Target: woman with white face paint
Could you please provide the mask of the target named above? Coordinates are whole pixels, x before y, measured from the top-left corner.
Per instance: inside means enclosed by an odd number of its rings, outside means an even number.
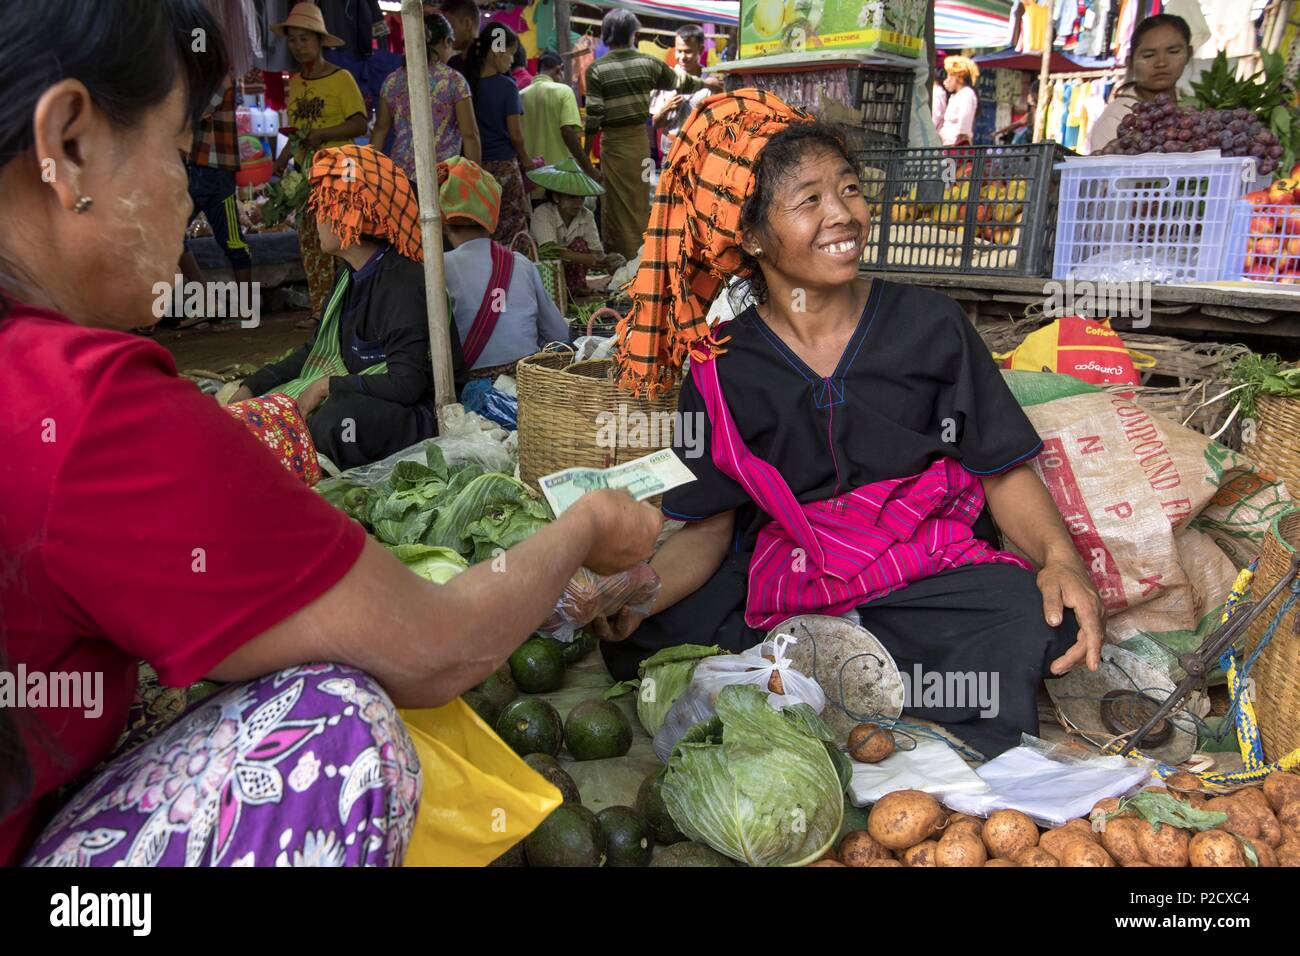
[[[345,516],[290,474],[245,427],[183,378],[162,346],[126,331],[152,319],[160,285],[169,290],[190,209],[184,163],[195,122],[229,71],[220,28],[200,0],[41,0],[0,6],[0,339],[0,675],[101,675],[102,700],[35,699],[23,710],[0,706],[0,865],[390,865],[402,862],[422,788],[420,766],[395,708],[443,705],[485,678],[534,632],[580,564],[608,574],[647,558],[662,521],[624,493],[594,492],[508,554],[504,564],[475,566],[441,587],[414,575]],[[123,739],[143,660],[174,688],[207,678],[227,685],[145,741]],[[208,38],[203,53],[191,48],[195,30]]]

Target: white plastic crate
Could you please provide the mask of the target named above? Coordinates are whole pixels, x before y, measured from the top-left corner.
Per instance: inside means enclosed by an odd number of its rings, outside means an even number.
[[[1189,155],[1096,156],[1062,162],[1053,278],[1098,281],[1147,281],[1165,283],[1216,281],[1222,276],[1235,203],[1247,192],[1256,177],[1256,162],[1250,157],[1221,157],[1216,150]]]

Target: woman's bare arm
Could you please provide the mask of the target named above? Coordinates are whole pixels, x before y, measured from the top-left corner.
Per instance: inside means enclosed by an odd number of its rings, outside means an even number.
[[[984,477],[983,484],[990,512],[1004,535],[1039,567],[1038,585],[1043,595],[1044,616],[1049,625],[1056,626],[1061,622],[1064,606],[1074,609],[1080,628],[1076,645],[1052,664],[1053,673],[1062,674],[1082,662],[1095,671],[1100,662],[1100,651],[1104,636],[1104,606],[1075,548],[1055,503],[1040,479],[1030,466],[1022,465],[1000,475]]]
[[[467,97],[458,101],[455,108],[457,124],[461,134],[462,142],[462,152],[465,158],[477,163],[481,163],[481,140],[471,97]]]
[[[354,665],[375,677],[401,707],[438,707],[486,678],[547,618],[564,586],[581,565],[608,575],[649,557],[663,519],[651,507],[636,503],[625,492],[590,493],[555,521],[497,559],[477,564],[441,586],[414,574],[369,538],[359,560],[333,589],[243,646],[212,670],[211,677],[225,681],[246,680],[300,663],[323,660]]]

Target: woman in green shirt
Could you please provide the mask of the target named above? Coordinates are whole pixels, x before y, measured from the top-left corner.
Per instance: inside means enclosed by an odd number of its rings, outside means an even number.
[[[364,99],[351,73],[325,61],[322,48],[344,46],[344,41],[328,33],[320,9],[311,3],[300,3],[294,6],[286,20],[272,27],[275,32],[287,37],[289,52],[300,66],[300,71],[291,76],[287,94],[287,111],[291,126],[305,133],[305,147],[293,153],[287,144],[277,159],[276,171],[281,174],[291,158],[306,172],[307,154],[319,148],[345,145],[366,133],[368,124]],[[297,221],[301,253],[308,282],[311,315],[298,325],[303,328],[316,327],[334,284],[334,260],[322,250],[314,219],[311,215],[298,214]]]

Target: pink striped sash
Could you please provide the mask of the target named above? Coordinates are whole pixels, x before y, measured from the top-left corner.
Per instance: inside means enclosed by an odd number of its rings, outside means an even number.
[[[772,520],[760,531],[749,570],[746,624],[767,629],[794,615],[806,613],[840,614],[907,584],[961,565],[997,562],[1031,567],[1019,557],[996,550],[973,536],[971,529],[985,502],[981,483],[953,459],[942,456],[919,475],[877,482],[822,501],[801,505],[775,467],[751,453],[741,438],[722,393],[714,360],[700,361],[692,355],[690,375],[703,396],[712,428],[712,457],[720,471],[737,481]]]

